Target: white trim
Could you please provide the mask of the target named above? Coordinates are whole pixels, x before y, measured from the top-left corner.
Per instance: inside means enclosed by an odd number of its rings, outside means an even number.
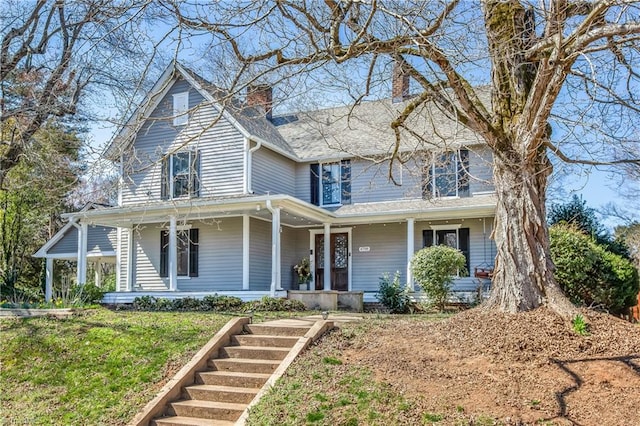
[[[407,218],[407,257],[406,276],[407,280],[406,285],[410,291],[414,291],[414,283],[411,266],[411,261],[413,257],[415,250],[414,244],[415,244],[415,218]]]
[[[32,256],[39,258],[46,257],[50,257],[48,250],[63,238],[68,230],[74,225],[75,227],[74,222],[78,219],[74,217],[70,217],[68,222],[48,241]]]
[[[169,287],[170,291],[177,291],[177,229],[176,216],[170,216],[169,238],[168,253],[168,265]]]
[[[324,242],[323,246],[324,256],[324,263],[323,268],[324,272],[323,277],[323,288],[326,292],[331,290],[331,256],[330,252],[331,248],[331,237],[330,239],[331,231],[330,224],[325,222],[324,227]]]
[[[78,246],[77,269],[77,284],[81,286],[86,283],[87,267],[87,253],[88,231],[88,225],[86,222],[82,222],[78,230]]]
[[[276,291],[281,289],[281,277],[280,250],[281,246],[280,241],[280,207],[273,207],[271,201],[267,199],[266,203],[266,207],[272,214],[272,237],[271,252],[272,256],[271,271],[271,277],[270,293],[271,297],[275,297]]]
[[[52,298],[53,279],[54,275],[54,258],[46,258],[46,268],[45,291],[45,301],[50,302]]]
[[[430,225],[430,229],[435,230],[433,231],[444,230],[456,230],[461,228],[463,224],[439,224],[437,225]]]
[[[121,291],[121,279],[122,271],[121,273],[122,261],[121,259],[122,253],[121,245],[122,241],[122,227],[117,227],[116,230],[116,242],[117,246],[116,251],[116,292]]]
[[[60,253],[53,254],[49,254],[44,258],[59,259],[77,261],[78,257],[77,251],[76,252]],[[87,255],[87,259],[107,257],[117,257],[117,251],[107,251],[109,252],[89,253]]]
[[[338,228],[331,228],[331,233],[348,233],[348,291],[352,291],[352,227],[342,227]],[[314,229],[310,229],[309,252],[310,267],[312,271],[312,278],[309,284],[313,290],[315,286],[315,236],[318,234],[324,233],[324,229]]]
[[[129,292],[133,290],[134,282],[133,274],[134,268],[133,263],[135,262],[134,251],[134,228],[128,228],[127,231],[128,236],[127,241],[127,262],[126,275],[125,290]]]
[[[320,207],[338,207],[342,206],[342,164],[341,159],[337,161],[327,162],[323,162],[319,163],[318,184],[318,188],[319,192],[318,197]],[[324,165],[331,165],[329,166],[337,165],[338,169],[338,179],[337,179],[340,197],[340,201],[334,203],[326,204],[324,203],[323,194],[323,169],[322,169]]]
[[[243,217],[243,225],[242,248],[242,290],[249,290],[250,286],[250,220],[250,216],[245,214],[241,217]]]

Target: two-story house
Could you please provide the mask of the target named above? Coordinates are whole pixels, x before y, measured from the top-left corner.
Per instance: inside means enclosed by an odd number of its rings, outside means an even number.
[[[409,101],[409,78],[395,73],[391,99],[363,102],[354,107],[340,107],[279,116],[272,116],[272,94],[269,86],[253,86],[242,101],[222,98],[224,93],[176,62],[165,71],[137,111],[111,142],[104,155],[120,167],[119,197],[117,207],[98,206],[66,215],[70,222],[36,254],[47,259],[48,278],[53,276],[53,258],[78,259],[78,282],[85,282],[88,260],[112,261],[116,264],[117,290],[106,295],[105,302],[131,302],[135,296],[196,297],[214,293],[236,295],[246,300],[267,295],[287,295],[282,291],[299,288],[292,267],[308,256],[312,272],[311,289],[365,291],[365,300],[373,301],[382,274],[400,272],[402,281],[414,287],[408,263],[415,251],[430,244],[447,244],[458,248],[466,255],[470,276],[456,279],[456,290],[471,291],[478,285],[473,269],[492,266],[496,250],[490,237],[496,201],[492,184],[491,152],[474,134],[448,119],[432,105],[420,107],[409,117],[410,130],[389,125]],[[402,161],[388,159],[395,149]]]

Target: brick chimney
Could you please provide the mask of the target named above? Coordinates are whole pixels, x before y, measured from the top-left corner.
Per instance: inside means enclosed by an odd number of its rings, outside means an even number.
[[[410,76],[404,73],[399,62],[394,62],[392,76],[392,102],[397,103],[401,102],[409,98],[409,88]]]
[[[250,107],[255,107],[262,111],[267,120],[271,121],[272,117],[272,108],[273,104],[272,97],[272,87],[266,84],[259,84],[257,85],[252,85],[247,88],[246,104]]]

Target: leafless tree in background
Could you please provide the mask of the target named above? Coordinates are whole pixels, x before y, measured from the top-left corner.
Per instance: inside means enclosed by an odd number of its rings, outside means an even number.
[[[159,0],[158,4],[184,28],[200,37],[209,36],[211,48],[222,49],[237,59],[239,73],[236,82],[278,74],[309,83],[319,70],[325,70],[324,83],[334,84],[329,77],[334,70],[349,69],[365,77],[344,90],[356,103],[374,93],[381,75],[390,61],[399,62],[418,88],[416,94],[389,124],[397,133],[396,147],[410,131],[411,118],[424,104],[433,103],[450,118],[479,134],[493,152],[495,186],[498,198],[494,238],[498,249],[492,292],[486,306],[508,312],[525,311],[545,304],[566,317],[574,310],[554,281],[544,203],[553,159],[573,164],[602,165],[620,164],[637,167],[638,111],[640,1],[518,1],[514,0],[456,1],[292,1],[282,0],[237,3],[191,4],[169,0]],[[484,100],[481,88],[484,83],[490,88],[490,101]]]
[[[2,0],[0,16],[0,100],[2,135],[0,143],[0,189],[8,171],[17,165],[22,156],[29,155],[34,134],[50,120],[75,120],[76,126],[82,126],[82,119],[87,119],[90,110],[106,109],[110,98],[135,93],[145,67],[155,52],[149,47],[147,34],[141,30],[149,2],[142,0],[76,0],[72,1],[40,0],[25,1],[17,0]]]

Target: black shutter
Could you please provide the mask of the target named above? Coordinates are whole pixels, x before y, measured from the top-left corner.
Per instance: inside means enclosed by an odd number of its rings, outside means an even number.
[[[429,199],[433,198],[433,186],[432,182],[433,178],[433,166],[431,157],[427,157],[425,160],[425,164],[423,168],[422,175],[422,199]]]
[[[315,205],[319,205],[319,164],[310,164],[310,199],[311,203]]]
[[[351,204],[351,167],[350,160],[341,160],[341,200],[342,204]]]
[[[466,263],[467,275],[470,270],[470,264],[469,247],[470,245],[469,228],[460,228],[458,231],[458,246],[459,250],[463,253],[466,259]]]
[[[458,164],[458,195],[461,197],[467,197],[470,195],[469,180],[469,151],[465,149],[461,149],[459,152],[460,157]]]
[[[190,197],[200,197],[200,151],[194,151],[191,153],[190,178]]]
[[[199,240],[198,242],[199,234],[199,229],[190,229],[189,234],[189,277],[198,277],[198,264]]]
[[[161,170],[161,199],[165,200],[169,199],[170,186],[169,183],[170,176],[169,169],[170,157],[166,157],[162,159]]]
[[[430,230],[424,230],[423,233],[423,247],[429,247],[433,246],[433,230],[429,229]]]
[[[160,277],[168,277],[168,252],[169,238],[168,231],[164,230],[160,232]]]

